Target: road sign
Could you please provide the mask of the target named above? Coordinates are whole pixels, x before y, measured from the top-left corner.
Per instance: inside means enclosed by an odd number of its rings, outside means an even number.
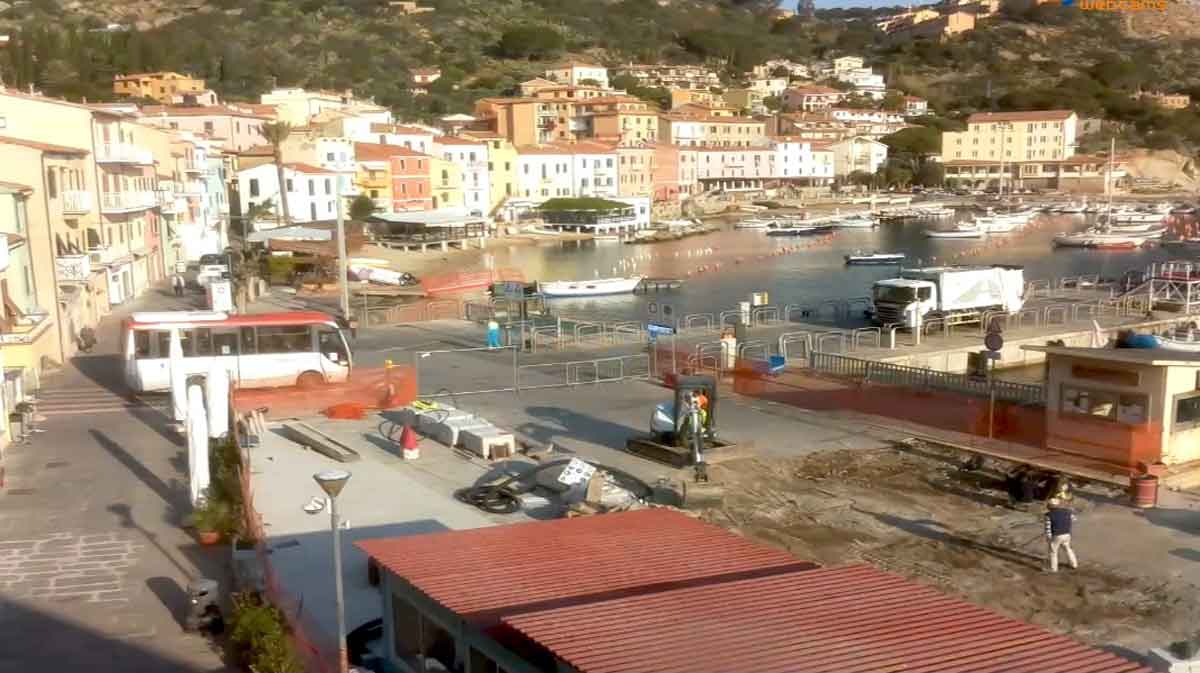
[[[988,350],[993,352],[1000,351],[1004,344],[1003,336],[997,332],[989,332],[984,339],[984,345]]]

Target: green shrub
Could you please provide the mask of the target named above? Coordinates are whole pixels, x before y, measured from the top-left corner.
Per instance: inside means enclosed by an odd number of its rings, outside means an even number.
[[[235,656],[242,665],[257,673],[291,673],[303,670],[288,638],[288,625],[281,611],[266,601],[257,592],[240,592],[232,595],[233,609],[229,627],[229,641]]]

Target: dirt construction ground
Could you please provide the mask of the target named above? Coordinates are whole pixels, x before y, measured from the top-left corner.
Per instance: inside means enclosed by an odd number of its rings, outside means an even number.
[[[1200,623],[1194,587],[1178,578],[1135,576],[1085,556],[1078,571],[1067,569],[1064,555],[1058,575],[1044,573],[1046,550],[1040,502],[1021,509],[1011,507],[997,468],[987,464],[980,470],[962,469],[962,458],[929,446],[900,446],[872,451],[836,451],[789,459],[740,459],[710,466],[711,485],[689,496],[689,508],[699,510],[703,518],[763,542],[787,549],[800,558],[831,565],[862,561],[942,589],[999,612],[1096,645],[1115,646],[1136,655],[1191,635]],[[1073,504],[1077,514],[1076,537],[1084,533],[1089,513],[1097,507],[1122,507],[1127,497],[1117,489],[1077,488]],[[1114,531],[1090,530],[1089,535],[1107,535]]]

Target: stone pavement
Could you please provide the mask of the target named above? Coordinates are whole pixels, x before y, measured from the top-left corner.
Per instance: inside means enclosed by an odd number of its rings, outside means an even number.
[[[160,310],[198,307],[198,295],[181,302],[163,290],[154,290],[102,321],[94,353],[77,357],[59,373],[45,376],[38,397],[43,431],[29,445],[9,447],[4,458],[5,482],[0,491],[0,673],[34,670],[140,672],[227,671],[221,655],[205,637],[183,633],[180,625],[186,606],[186,583],[195,576],[209,576],[226,584],[227,551],[200,547],[178,525],[189,510],[186,488],[186,455],[179,440],[170,432],[159,401],[134,399],[125,388],[116,352],[121,318],[133,310]]]

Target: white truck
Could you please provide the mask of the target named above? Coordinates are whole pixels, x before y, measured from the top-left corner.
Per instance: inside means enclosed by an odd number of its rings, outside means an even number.
[[[876,281],[873,286],[874,321],[881,325],[898,325],[911,329],[934,318],[958,323],[977,322],[984,311],[1003,311],[1010,314],[1018,312],[1023,307],[1025,286],[1022,266],[995,265],[991,266],[945,266],[902,270],[900,277]]]

